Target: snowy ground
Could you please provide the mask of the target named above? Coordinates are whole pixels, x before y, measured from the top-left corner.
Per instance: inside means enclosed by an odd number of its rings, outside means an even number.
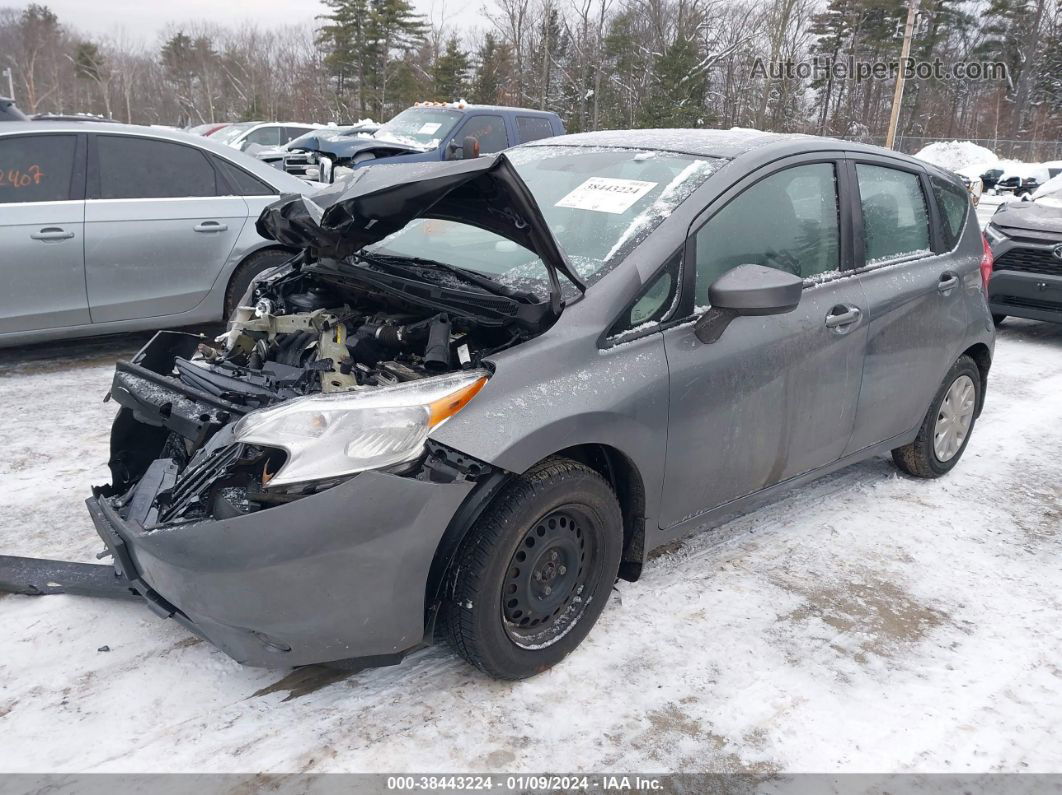
[[[929,483],[901,477],[885,458],[857,465],[775,504],[653,558],[639,583],[621,583],[589,640],[558,668],[520,684],[492,682],[439,647],[416,654],[399,667],[346,675],[315,667],[292,672],[246,669],[141,606],[64,596],[0,598],[0,771],[605,771],[1061,771],[1062,749],[1057,736],[1062,708],[1062,327],[1011,320],[1001,331],[988,401],[964,460],[949,477]],[[99,547],[82,503],[90,483],[106,481],[106,442],[113,404],[102,404],[114,357],[132,352],[143,338],[124,338],[0,354],[0,552],[90,560]]]

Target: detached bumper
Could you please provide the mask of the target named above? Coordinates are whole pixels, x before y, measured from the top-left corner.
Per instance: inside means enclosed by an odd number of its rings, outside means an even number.
[[[260,666],[289,666],[364,657],[367,665],[394,662],[424,640],[425,598],[430,566],[446,526],[475,484],[468,481],[438,483],[376,472],[366,472],[318,494],[236,518],[163,527],[149,531],[122,519],[109,497],[89,498],[88,507],[96,528],[122,572],[158,615],[174,618],[242,663]]]

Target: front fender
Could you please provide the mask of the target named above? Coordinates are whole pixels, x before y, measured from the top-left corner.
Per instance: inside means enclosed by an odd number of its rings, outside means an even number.
[[[596,444],[611,446],[629,458],[639,471],[646,489],[646,517],[657,517],[666,447],[669,385],[662,335],[656,334],[606,350],[598,350],[593,340],[584,338],[573,342],[551,339],[555,330],[496,357],[494,376],[469,405],[432,435],[438,441],[508,472],[521,473],[548,456],[575,445]]]

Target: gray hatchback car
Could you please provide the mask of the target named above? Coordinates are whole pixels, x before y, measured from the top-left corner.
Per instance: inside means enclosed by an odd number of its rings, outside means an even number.
[[[576,135],[546,140],[480,159],[371,168],[311,200],[292,196],[267,207],[257,224],[262,235],[304,254],[252,284],[223,337],[213,340],[162,331],[131,361],[118,364],[111,394],[121,407],[112,429],[112,483],[95,489],[88,508],[129,589],[240,661],[253,665],[388,664],[443,635],[463,657],[495,677],[523,678],[556,664],[587,636],[618,578],[636,580],[650,551],[854,462],[890,451],[902,471],[925,479],[942,475],[958,463],[983,404],[995,337],[985,298],[985,247],[965,190],[954,176],[906,156],[848,142],[737,131],[647,130]]]
[[[5,282],[0,298],[0,347],[56,339],[219,321],[226,317],[255,275],[288,259],[294,253],[256,234],[253,219],[281,193],[307,193],[314,187],[213,141],[177,132],[139,126],[86,122],[41,121],[0,124],[0,274]]]

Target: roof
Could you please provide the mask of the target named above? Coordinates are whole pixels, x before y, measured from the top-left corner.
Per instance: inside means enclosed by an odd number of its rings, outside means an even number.
[[[710,129],[650,129],[616,130],[580,133],[537,140],[522,146],[566,146],[632,148],[675,152],[697,156],[732,159],[751,151],[769,147],[778,155],[790,154],[800,150],[838,150],[884,155],[928,167],[928,164],[898,152],[866,144],[813,135],[773,133],[747,128],[732,128],[728,130]]]
[[[503,112],[523,115],[546,116],[552,117],[558,115],[552,111],[510,106],[463,103],[444,103],[423,102],[415,104],[410,108],[452,110],[463,112],[471,111],[486,112]]]

